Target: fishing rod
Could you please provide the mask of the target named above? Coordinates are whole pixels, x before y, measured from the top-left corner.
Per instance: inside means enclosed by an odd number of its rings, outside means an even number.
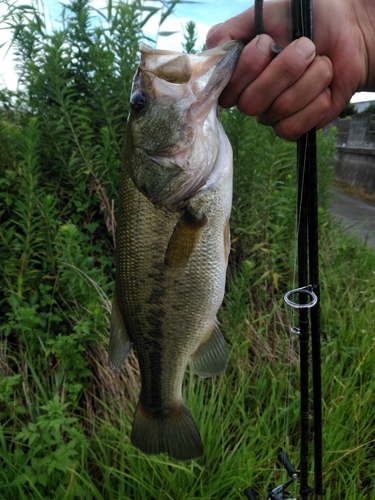
[[[322,465],[322,402],[321,379],[320,322],[320,299],[318,255],[318,226],[316,132],[315,128],[297,140],[297,189],[297,234],[298,256],[298,288],[289,291],[284,298],[285,302],[294,309],[299,311],[299,326],[290,328],[292,335],[298,335],[300,344],[300,391],[301,395],[300,408],[300,468],[299,475],[290,463],[285,451],[279,454],[278,459],[289,475],[289,479],[281,485],[273,488],[268,493],[267,500],[296,500],[286,488],[299,477],[299,500],[307,500],[313,491],[308,482],[309,466],[309,329],[311,332],[313,397],[314,409],[314,460],[315,486],[314,491],[316,500],[321,500],[323,496]],[[292,0],[291,16],[292,20],[292,40],[305,36],[313,40],[313,18],[312,0]],[[256,34],[264,34],[263,19],[263,0],[254,0],[254,21]],[[245,490],[245,494],[249,500],[258,500],[254,488],[250,487]],[[293,300],[293,296],[298,296],[298,302]]]

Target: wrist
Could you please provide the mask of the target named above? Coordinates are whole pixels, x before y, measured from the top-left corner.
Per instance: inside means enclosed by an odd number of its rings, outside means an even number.
[[[364,65],[358,90],[375,91],[375,0],[349,0],[351,5],[351,12],[357,21],[358,30],[359,36],[362,40],[363,52],[358,56],[364,60]]]

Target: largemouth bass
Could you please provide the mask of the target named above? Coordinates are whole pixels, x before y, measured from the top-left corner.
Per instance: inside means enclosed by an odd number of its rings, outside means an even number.
[[[116,256],[116,285],[110,327],[109,361],[112,368],[119,368],[134,345],[137,354],[141,375],[141,392],[135,413],[131,436],[132,444],[147,454],[165,453],[178,460],[194,459],[202,455],[203,447],[198,429],[182,398],[182,382],[187,363],[197,375],[208,377],[222,373],[227,365],[227,354],[216,316],[224,295],[226,270],[230,248],[229,223],[232,195],[232,149],[217,116],[217,99],[231,76],[242,48],[242,42],[233,41],[197,55],[182,54],[174,51],[155,50],[145,44],[140,45],[141,61],[133,83],[120,192]]]

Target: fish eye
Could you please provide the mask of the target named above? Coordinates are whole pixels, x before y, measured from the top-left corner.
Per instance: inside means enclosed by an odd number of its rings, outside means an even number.
[[[147,103],[147,96],[143,93],[144,92],[138,91],[131,96],[130,103],[132,109],[137,112],[143,110],[145,107]]]

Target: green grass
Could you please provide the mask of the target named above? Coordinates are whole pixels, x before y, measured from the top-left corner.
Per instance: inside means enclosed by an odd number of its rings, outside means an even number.
[[[224,375],[203,381],[187,370],[183,394],[200,430],[205,449],[202,459],[181,464],[162,456],[147,457],[130,445],[132,416],[139,392],[140,376],[133,354],[120,371],[112,372],[107,363],[109,312],[114,280],[113,253],[118,184],[129,90],[137,62],[137,42],[142,38],[141,3],[109,5],[101,26],[90,23],[94,12],[85,0],[72,3],[64,24],[51,33],[45,29],[42,12],[22,6],[5,18],[13,31],[18,61],[26,91],[15,95],[4,90],[0,92],[0,451],[0,500],[185,499],[241,499],[246,486],[254,485],[264,499],[268,486],[286,480],[276,458],[284,444],[294,466],[299,467],[299,364],[297,339],[290,345],[291,314],[282,297],[292,287],[295,237],[295,145],[279,140],[272,132],[236,110],[222,111],[222,121],[233,146],[235,171],[231,226],[232,244],[226,296],[219,316],[231,361]],[[328,214],[335,138],[318,136],[321,261],[322,354],[325,499],[374,499],[375,417],[374,407],[375,253],[332,222]],[[194,51],[194,28],[188,25],[185,48]]]
[[[3,421],[0,437],[2,468],[0,472],[1,498],[5,500],[13,498],[84,498],[107,499],[121,498],[188,499],[235,499],[243,497],[243,490],[252,483],[264,494],[269,484],[281,482],[284,477],[277,464],[276,457],[285,440],[285,419],[288,411],[287,451],[293,464],[298,468],[299,456],[299,412],[298,343],[294,341],[294,353],[289,352],[287,312],[282,300],[282,291],[274,293],[275,308],[253,317],[251,304],[241,310],[238,306],[253,288],[246,269],[237,273],[229,282],[227,298],[220,314],[230,353],[230,364],[226,373],[220,377],[202,380],[188,371],[184,387],[184,396],[201,432],[206,452],[201,460],[178,464],[164,456],[147,457],[132,447],[129,441],[132,403],[128,411],[113,401],[111,407],[103,401],[96,401],[99,415],[91,414],[87,423],[81,420],[80,425],[61,401],[61,385],[56,379],[58,373],[49,375],[54,380],[60,396],[54,399],[55,405],[54,413],[41,404],[33,406],[28,418],[39,426],[36,440],[28,444],[18,435],[22,428],[25,414],[13,408],[14,415]],[[375,424],[374,402],[375,384],[373,369],[375,361],[374,324],[375,254],[364,246],[333,227],[327,219],[324,231],[322,259],[322,345],[324,482],[327,499],[373,499]],[[40,399],[47,399],[51,391],[39,377],[41,366],[28,360],[27,365]],[[16,389],[20,381],[13,375],[8,378]],[[286,404],[289,382],[291,400],[289,409]],[[52,468],[44,478],[42,470],[52,463]],[[54,436],[54,425],[60,435]]]

